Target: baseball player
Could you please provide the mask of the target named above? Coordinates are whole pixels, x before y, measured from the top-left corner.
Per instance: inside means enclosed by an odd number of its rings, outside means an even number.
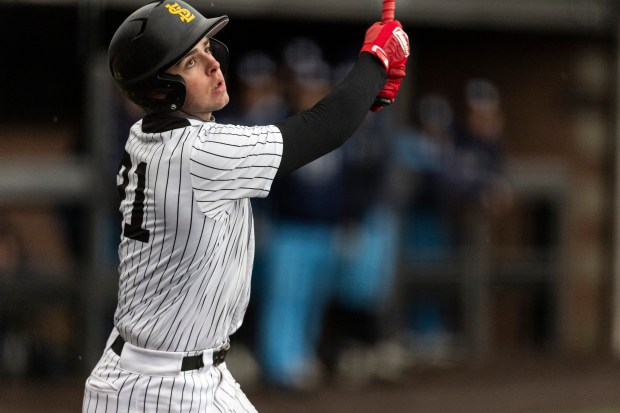
[[[225,359],[230,337],[241,325],[249,300],[254,251],[254,235],[250,198],[267,196],[273,180],[337,148],[354,132],[368,111],[382,109],[375,99],[378,95],[392,103],[398,93],[409,51],[408,39],[399,22],[376,23],[368,29],[357,62],[346,79],[314,107],[275,124],[253,127],[219,124],[212,115],[230,102],[224,76],[228,61],[228,49],[214,37],[228,22],[228,16],[207,18],[182,0],[166,0],[147,4],[130,15],[113,34],[108,53],[110,70],[122,93],[145,110],[145,116],[131,127],[117,178],[123,230],[118,251],[120,255],[118,304],[114,316],[114,325],[101,358],[86,381],[82,412],[256,412],[226,367]]]

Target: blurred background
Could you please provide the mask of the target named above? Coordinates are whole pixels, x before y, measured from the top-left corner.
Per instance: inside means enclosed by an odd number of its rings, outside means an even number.
[[[252,298],[244,325],[234,337],[228,364],[260,411],[599,412],[620,411],[620,282],[618,205],[619,149],[619,2],[612,0],[398,0],[395,13],[409,35],[413,50],[396,104],[368,116],[355,137],[338,150],[277,183],[268,199],[255,201],[257,245]],[[107,45],[118,24],[143,2],[132,0],[1,0],[0,5],[0,211],[0,412],[80,411],[83,382],[101,354],[116,305],[118,221],[115,175],[129,126],[141,117],[138,110],[124,101],[113,84],[106,63]],[[191,4],[208,16],[227,14],[231,22],[217,37],[230,48],[231,63],[227,78],[231,104],[215,116],[219,122],[266,124],[311,106],[343,78],[360,49],[366,28],[380,17],[381,0],[194,0]]]

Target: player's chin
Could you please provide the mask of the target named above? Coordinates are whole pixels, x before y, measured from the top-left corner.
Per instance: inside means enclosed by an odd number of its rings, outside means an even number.
[[[225,92],[217,95],[216,100],[214,104],[214,108],[213,111],[215,111],[219,110],[223,108],[228,104],[230,99],[228,94],[229,93]]]

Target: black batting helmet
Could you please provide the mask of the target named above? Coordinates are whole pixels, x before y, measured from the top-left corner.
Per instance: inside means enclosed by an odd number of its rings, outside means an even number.
[[[185,84],[181,76],[163,73],[193,48],[205,36],[212,37],[229,22],[229,18],[225,16],[206,18],[191,6],[180,0],[163,0],[148,4],[135,11],[119,26],[110,43],[108,51],[108,63],[113,76],[121,91],[131,100],[150,113],[174,111],[181,108],[185,99]],[[219,62],[224,73],[228,63],[228,51],[225,45],[211,38],[211,45],[214,56]]]

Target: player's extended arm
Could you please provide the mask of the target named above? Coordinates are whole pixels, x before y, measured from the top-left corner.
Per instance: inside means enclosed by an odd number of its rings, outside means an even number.
[[[276,177],[294,170],[318,158],[339,147],[352,135],[368,113],[368,109],[385,83],[386,79],[386,73],[380,62],[370,54],[362,54],[359,59],[345,79],[326,96],[311,108],[276,124],[282,133],[283,141],[283,152],[281,162]]]
[[[390,39],[394,34],[380,31],[376,33],[368,30],[364,42],[364,46],[356,63],[346,78],[330,93],[309,110],[302,112],[276,124],[283,136],[283,155],[276,177],[294,170],[326,154],[342,145],[357,129],[367,114],[376,97],[385,85],[390,73],[390,64],[395,58],[400,62],[407,57],[401,51],[395,51],[399,39]],[[363,49],[370,44],[368,50]],[[371,46],[377,44],[377,49]],[[384,53],[378,53],[379,48]]]

